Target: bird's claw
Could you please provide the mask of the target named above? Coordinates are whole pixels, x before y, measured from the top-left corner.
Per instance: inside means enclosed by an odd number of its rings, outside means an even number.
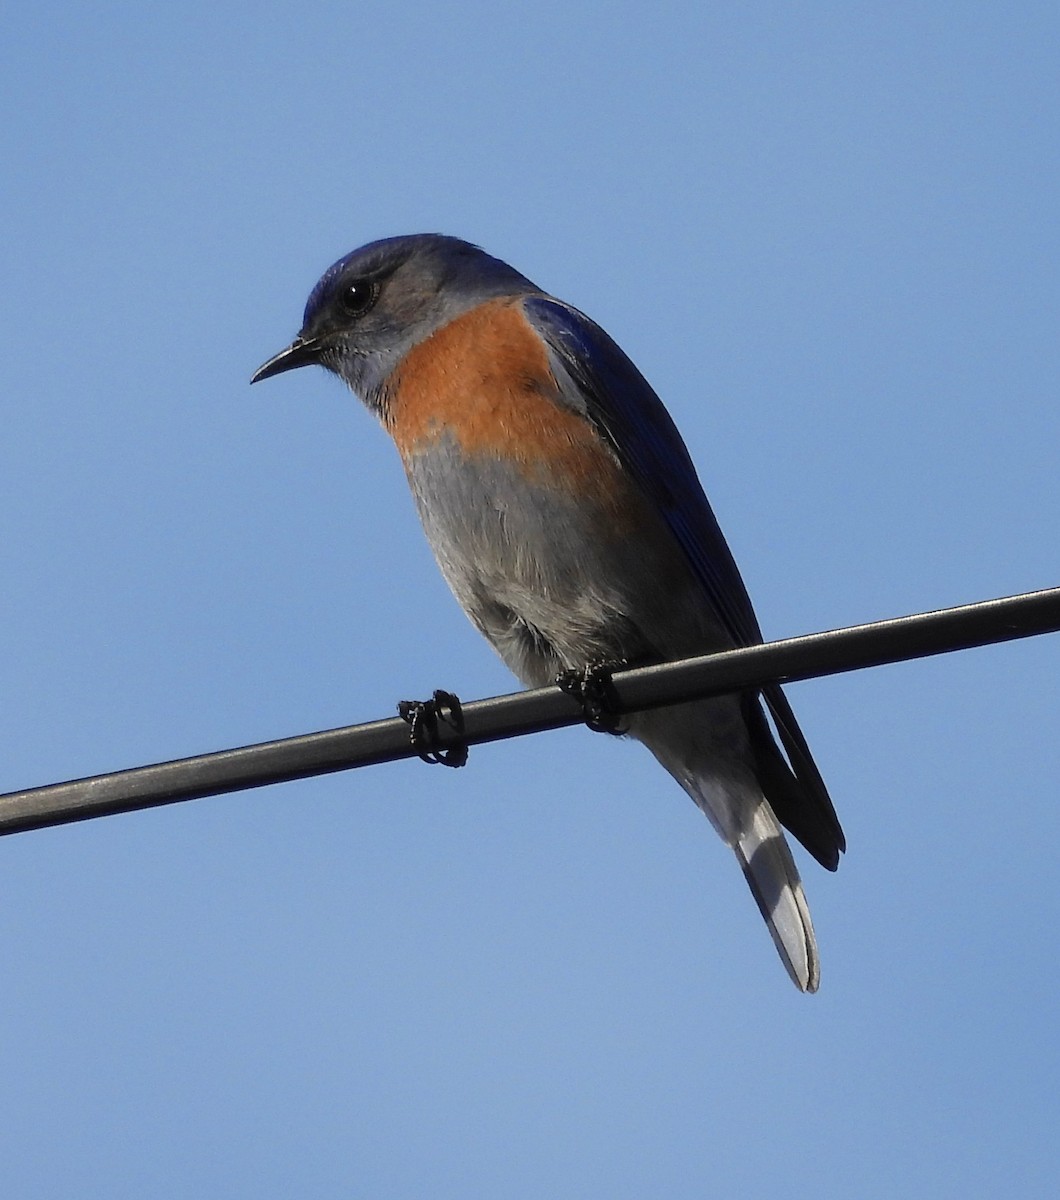
[[[465,766],[468,756],[468,746],[462,739],[464,727],[460,701],[455,694],[438,689],[428,701],[401,701],[398,705],[399,716],[410,725],[410,741],[421,759],[430,764],[438,763],[455,768]],[[448,745],[443,744],[440,736],[439,721],[451,727],[460,740]]]
[[[594,731],[620,736],[628,731],[621,718],[620,702],[612,681],[612,673],[627,666],[624,659],[591,663],[580,669],[565,669],[556,676],[557,686],[580,703],[586,725]]]

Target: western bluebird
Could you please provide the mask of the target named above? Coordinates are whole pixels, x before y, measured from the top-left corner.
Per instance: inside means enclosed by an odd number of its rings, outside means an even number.
[[[530,686],[546,685],[562,671],[604,662],[646,663],[718,651],[763,640],[749,597],[677,429],[651,387],[615,342],[584,314],[541,290],[516,270],[464,241],[439,235],[412,235],[372,242],[334,263],[312,290],[298,338],[255,372],[252,382],[307,364],[320,364],[340,376],[381,420],[396,442],[425,531],[443,574],[467,614],[518,677]],[[782,689],[772,684],[758,691],[706,699],[629,716],[628,732],[648,747],[698,805],[737,857],[786,968],[800,990],[817,990],[820,961],[803,887],[780,825],[784,825],[825,868],[835,870],[846,841],[820,775]]]

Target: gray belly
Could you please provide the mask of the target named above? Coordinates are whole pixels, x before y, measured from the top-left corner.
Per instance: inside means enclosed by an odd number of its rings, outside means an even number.
[[[533,687],[552,681],[559,669],[610,660],[644,661],[721,648],[726,642],[677,544],[662,520],[655,515],[633,537],[616,535],[613,518],[590,496],[574,498],[563,489],[529,478],[509,462],[487,458],[470,460],[445,438],[407,460],[406,469],[424,528],[441,570],[460,604],[518,677]]]

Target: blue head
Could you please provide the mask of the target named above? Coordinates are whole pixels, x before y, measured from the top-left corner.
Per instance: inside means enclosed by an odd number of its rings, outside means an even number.
[[[376,406],[381,387],[408,350],[462,313],[493,297],[540,292],[536,286],[508,265],[461,239],[435,234],[420,234],[388,238],[370,243],[340,259],[325,272],[309,296],[300,333],[293,343],[258,369],[252,382],[304,365],[319,364],[339,375],[368,405]]]

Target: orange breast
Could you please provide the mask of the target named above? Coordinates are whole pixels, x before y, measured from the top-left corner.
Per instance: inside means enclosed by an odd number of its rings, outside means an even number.
[[[505,299],[485,303],[446,325],[409,352],[395,372],[383,417],[403,458],[407,458],[444,435],[454,439],[468,456],[491,456],[513,463],[528,477],[551,480],[573,490],[589,486],[600,500],[617,502],[627,486],[614,455],[589,422],[560,403],[544,343],[528,323],[517,302]]]

